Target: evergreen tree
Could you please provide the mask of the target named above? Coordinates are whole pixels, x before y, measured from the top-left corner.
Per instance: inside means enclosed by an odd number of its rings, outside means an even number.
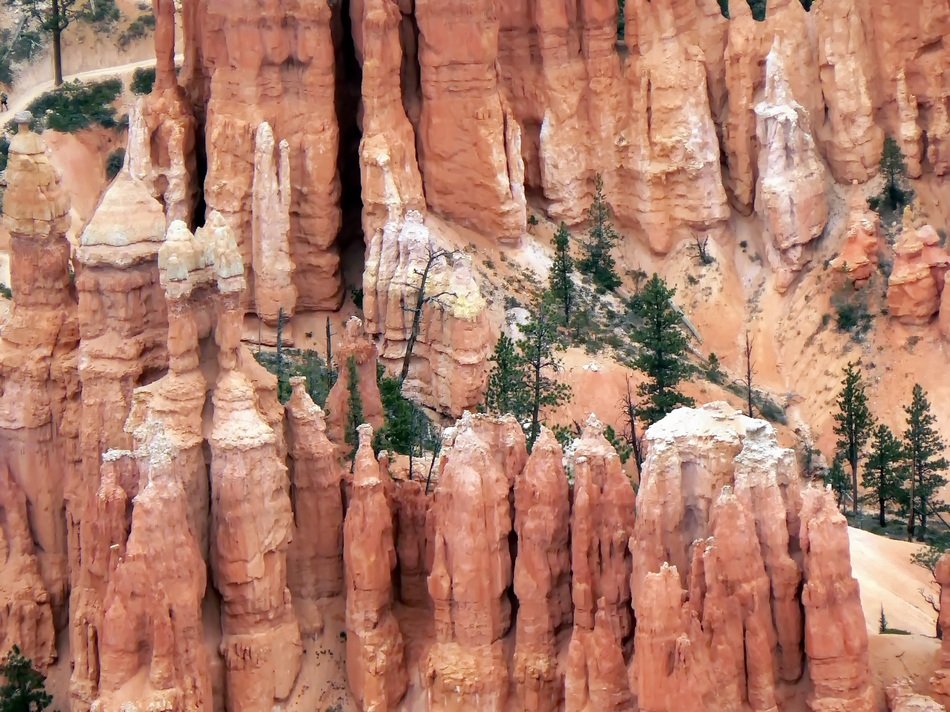
[[[289,399],[292,391],[288,377],[283,344],[283,330],[286,319],[282,308],[279,308],[276,332],[276,372],[278,388],[278,398],[281,403],[286,403]]]
[[[633,340],[641,346],[633,365],[646,375],[648,380],[637,388],[642,400],[639,409],[639,416],[650,426],[679,406],[693,406],[695,402],[678,391],[679,383],[690,376],[692,369],[685,359],[688,342],[686,336],[681,329],[681,318],[671,301],[676,289],[670,289],[656,272],[644,288],[631,302],[631,308],[640,321],[632,335]]]
[[[874,432],[862,480],[868,498],[877,503],[879,510],[879,523],[882,527],[886,526],[886,507],[888,503],[898,501],[903,491],[903,450],[900,442],[886,425],[879,425]]]
[[[893,137],[888,136],[885,140],[880,161],[880,171],[884,181],[882,191],[879,195],[869,198],[868,202],[870,207],[879,213],[892,212],[899,218],[903,213],[903,208],[913,200],[914,193],[907,183],[907,172],[905,160],[899,145]]]
[[[904,449],[910,485],[906,503],[908,508],[908,540],[913,540],[916,533],[916,515],[919,514],[920,522],[919,538],[923,540],[926,534],[928,514],[930,510],[945,511],[947,505],[937,497],[937,493],[948,481],[943,475],[950,465],[942,455],[946,446],[935,428],[936,419],[931,412],[931,406],[925,392],[917,383],[913,388],[912,401],[905,409],[907,427],[904,434]]]
[[[346,425],[344,438],[346,443],[351,446],[351,456],[355,456],[359,443],[358,427],[364,423],[363,406],[359,389],[359,376],[355,358],[351,356],[347,359],[348,393],[348,403]]]
[[[823,480],[826,485],[831,487],[836,496],[840,509],[844,510],[844,496],[845,492],[849,491],[851,484],[844,470],[842,457],[840,453],[835,456],[830,468],[823,473]]]
[[[590,276],[599,290],[605,292],[612,291],[621,285],[621,280],[616,271],[616,264],[611,251],[620,239],[610,220],[609,209],[603,190],[603,181],[599,173],[595,179],[595,196],[589,211],[589,223],[588,238],[583,245],[584,257],[578,264],[579,269]]]
[[[492,414],[513,414],[524,429],[530,449],[540,433],[541,411],[547,407],[555,407],[568,401],[571,393],[569,385],[557,381],[551,374],[560,370],[561,362],[557,355],[562,346],[559,338],[555,308],[550,299],[542,297],[534,304],[531,318],[521,327],[522,335],[516,343],[502,334],[491,360],[495,364],[490,373],[484,408]]]
[[[855,363],[849,362],[845,368],[841,391],[837,400],[838,411],[834,416],[834,431],[838,438],[837,445],[838,451],[849,464],[851,477],[852,513],[856,516],[858,509],[858,470],[860,454],[873,427],[873,420],[868,407],[863,379],[860,371]]]
[[[485,399],[485,407],[488,412],[495,414],[513,414],[519,421],[523,421],[526,410],[524,400],[526,386],[524,369],[515,344],[507,335],[501,334],[490,360],[494,365],[489,375]]]
[[[0,688],[0,712],[38,712],[50,706],[53,698],[45,691],[45,677],[33,667],[32,662],[22,655],[18,646],[14,645],[0,665],[0,676],[4,681]]]
[[[561,362],[556,353],[562,348],[559,337],[555,312],[550,300],[542,297],[534,305],[532,317],[522,327],[523,337],[518,344],[519,356],[525,367],[525,382],[527,386],[527,401],[529,408],[530,424],[526,433],[529,451],[540,433],[540,413],[542,408],[559,406],[570,399],[571,389],[568,384],[557,381],[548,374],[561,370]]]
[[[574,299],[574,284],[572,279],[573,265],[573,260],[570,254],[569,244],[570,236],[566,224],[562,221],[554,238],[555,255],[551,268],[549,278],[549,289],[551,293],[558,302],[563,312],[565,326],[569,326],[571,322],[571,315]]]

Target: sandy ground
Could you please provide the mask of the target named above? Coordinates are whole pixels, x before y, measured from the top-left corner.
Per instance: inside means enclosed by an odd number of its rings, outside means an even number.
[[[870,633],[877,633],[879,629],[879,617],[883,606],[889,628],[903,630],[910,633],[931,636],[935,635],[936,612],[923,597],[924,592],[929,595],[939,594],[939,590],[928,571],[910,562],[911,555],[920,549],[920,545],[886,538],[853,528],[849,528],[853,574],[860,582],[862,604]]]

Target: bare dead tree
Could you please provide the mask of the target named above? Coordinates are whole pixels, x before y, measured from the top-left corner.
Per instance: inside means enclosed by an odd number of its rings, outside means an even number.
[[[710,265],[715,261],[708,249],[709,236],[708,235],[704,237],[698,235],[694,235],[694,247],[697,257],[701,265]]]
[[[750,336],[750,332],[746,329],[745,334],[744,350],[745,360],[745,372],[744,383],[746,391],[747,403],[747,413],[750,418],[754,417],[753,412],[753,384],[754,368],[755,364],[753,358],[754,338]]]
[[[401,371],[400,376],[400,384],[404,383],[408,375],[411,359],[419,334],[424,307],[431,302],[440,300],[443,296],[455,296],[452,291],[442,291],[430,295],[426,293],[427,284],[432,268],[439,260],[448,258],[454,255],[454,251],[442,249],[436,249],[430,244],[427,250],[427,260],[423,271],[414,270],[415,274],[421,278],[416,293],[414,304],[410,306],[403,306],[404,310],[412,313],[412,321]]]
[[[330,318],[329,315],[326,319],[325,333],[326,337],[326,367],[328,370],[332,368],[332,335]]]
[[[629,376],[626,379],[626,388],[622,399],[623,417],[625,425],[623,435],[631,446],[637,466],[638,474],[641,470],[643,461],[642,447],[642,443],[637,431],[637,405],[632,395],[632,391]]]

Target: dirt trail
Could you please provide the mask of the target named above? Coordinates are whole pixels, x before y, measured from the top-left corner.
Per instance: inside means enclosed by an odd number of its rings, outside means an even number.
[[[149,68],[154,67],[156,61],[153,57],[146,60],[101,68],[65,76],[63,80],[67,82],[76,80],[85,81],[114,76],[123,76],[129,74],[140,68]],[[31,102],[41,95],[53,89],[53,81],[49,80],[33,86],[29,90],[10,97],[8,111],[0,112],[0,126],[4,125],[11,120],[17,111],[25,110]],[[180,61],[181,57],[175,59]]]

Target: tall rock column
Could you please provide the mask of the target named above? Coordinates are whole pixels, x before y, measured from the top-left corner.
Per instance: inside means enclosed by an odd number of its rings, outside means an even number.
[[[868,54],[871,44],[856,0],[843,0],[839,2],[823,2],[815,5],[816,30],[819,36],[819,67],[821,84],[826,104],[826,119],[819,131],[833,175],[838,182],[865,181],[876,172],[883,146],[884,132],[875,124],[874,113],[875,108],[871,87],[874,78]]]
[[[433,211],[504,241],[517,241],[526,228],[526,206],[523,187],[524,169],[520,148],[521,130],[501,97],[496,70],[499,24],[495,2],[488,0],[417,0],[414,13],[419,29],[419,59],[423,99],[420,125],[421,165],[424,178],[426,199]],[[470,41],[458,42],[460,36],[470,36]]]
[[[622,471],[619,456],[603,435],[603,426],[591,415],[579,441],[574,444],[571,466],[574,472],[574,504],[571,516],[572,597],[574,609],[574,626],[571,637],[566,678],[566,703],[569,710],[617,710],[629,708],[630,696],[624,658],[633,629],[630,601],[631,554],[627,544],[634,530],[635,512],[635,495],[630,482]]]
[[[225,660],[228,697],[232,710],[251,712],[270,711],[275,701],[288,698],[300,668],[302,647],[287,582],[287,555],[293,524],[286,469],[278,452],[278,439],[257,408],[254,388],[242,371],[224,370],[213,392],[214,413],[211,437],[211,512],[212,516],[211,561],[215,585],[222,597],[222,652]]]
[[[334,444],[348,451],[355,449],[355,443],[346,443],[346,426],[349,412],[350,370],[349,365],[351,361],[355,366],[357,381],[356,387],[361,401],[363,420],[375,428],[380,428],[383,424],[383,409],[377,379],[377,355],[376,346],[363,330],[362,322],[356,317],[351,317],[345,324],[343,333],[337,343],[337,348],[334,357],[338,367],[338,376],[328,395],[326,403],[328,413],[327,424],[327,435]]]
[[[811,712],[833,712],[846,709],[850,712],[869,712],[876,709],[870,682],[867,630],[859,594],[859,584],[851,575],[849,540],[846,519],[839,511],[834,496],[829,490],[810,488],[803,492],[801,516],[801,544],[804,566],[804,586],[801,597],[805,613],[805,649],[813,691],[807,702]]]
[[[25,496],[28,529],[34,541],[9,544],[35,553],[45,591],[35,591],[52,606],[57,617],[64,618],[67,586],[67,531],[64,510],[64,491],[78,475],[79,384],[77,377],[77,345],[79,338],[75,297],[69,271],[70,246],[65,236],[69,223],[69,200],[48,157],[42,139],[28,128],[33,117],[26,112],[15,115],[19,130],[10,142],[2,220],[11,237],[11,284],[14,303],[0,337],[0,468],[5,468],[9,476],[8,493],[15,499]],[[51,661],[53,654],[48,644],[32,651],[41,665]],[[16,641],[0,640],[0,652]]]
[[[292,394],[286,405],[289,453],[288,463],[292,491],[291,500],[295,521],[293,538],[288,550],[288,581],[298,612],[304,609],[301,622],[304,634],[313,633],[322,628],[322,619],[316,603],[321,598],[339,595],[343,592],[343,522],[342,469],[337,457],[337,450],[327,438],[324,411],[314,404],[306,390],[304,377],[291,378]]]
[[[430,513],[433,561],[427,585],[434,604],[435,640],[421,669],[432,709],[478,709],[501,712],[507,703],[508,671],[502,639],[511,627],[511,606],[507,591],[513,581],[509,537],[512,527],[510,493],[516,473],[524,466],[524,435],[512,418],[496,419],[466,414],[457,425],[452,440],[443,452],[443,468]],[[515,461],[505,456],[517,452]],[[516,439],[504,446],[508,437]]]
[[[934,692],[946,698],[950,697],[950,554],[945,554],[939,559],[935,574],[936,580],[941,589],[940,598],[940,613],[938,621],[938,625],[942,634],[941,644],[936,671],[930,682]]]
[[[780,42],[777,38],[766,61],[766,82],[764,99],[755,108],[759,146],[758,171],[759,177],[756,189],[756,208],[764,220],[768,238],[766,252],[775,275],[775,286],[783,292],[810,258],[803,251],[806,245],[821,235],[828,221],[829,209],[826,193],[829,188],[829,177],[815,145],[804,108],[793,97],[790,84],[785,74],[785,59]]]
[[[364,424],[359,427],[359,448],[355,458],[352,493],[344,525],[344,547],[346,582],[346,668],[350,689],[363,710],[391,710],[396,708],[408,686],[404,657],[403,639],[397,622],[392,613],[393,595],[393,575],[397,562],[394,540],[392,507],[372,447],[372,427]]]
[[[252,187],[253,215],[252,230],[254,286],[254,298],[258,316],[269,326],[276,326],[280,310],[288,318],[293,316],[296,307],[297,289],[293,282],[294,264],[291,256],[290,233],[290,217],[291,195],[289,143],[284,140],[276,147],[273,131],[268,123],[264,122],[257,127],[255,143],[254,174]]]
[[[569,525],[569,486],[562,462],[563,452],[550,430],[543,429],[523,470],[515,479],[515,529],[518,539],[518,552],[514,568],[514,589],[519,605],[516,623],[516,644],[513,663],[513,675],[521,708],[547,712],[559,710],[562,701],[563,683],[557,667],[556,634],[571,622]]]
[[[205,143],[210,148],[204,194],[209,209],[218,210],[235,233],[249,276],[257,266],[252,259],[255,134],[263,121],[272,127],[276,144],[286,139],[289,152],[289,241],[298,309],[336,309],[343,297],[340,256],[336,242],[341,223],[340,201],[341,189],[337,168],[340,130],[336,113],[336,70],[333,8],[326,2],[309,2],[264,9],[257,0],[206,0],[202,3],[185,3],[185,23],[191,32],[189,51],[198,93],[208,92]]]

